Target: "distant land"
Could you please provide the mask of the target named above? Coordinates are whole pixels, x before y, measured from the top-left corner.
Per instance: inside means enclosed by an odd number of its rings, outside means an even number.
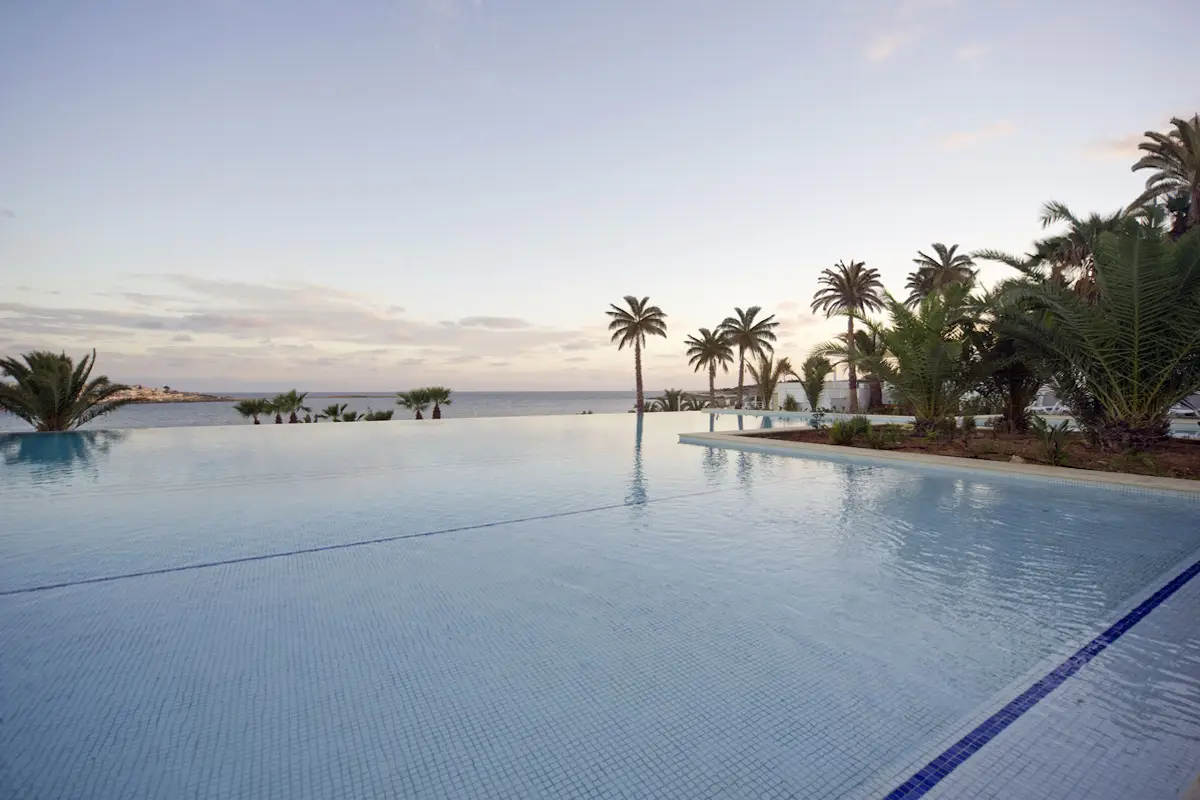
[[[152,388],[137,385],[114,395],[114,399],[128,399],[135,403],[191,403],[214,402],[229,402],[235,399],[231,397],[222,395],[186,392],[168,388],[170,387]]]

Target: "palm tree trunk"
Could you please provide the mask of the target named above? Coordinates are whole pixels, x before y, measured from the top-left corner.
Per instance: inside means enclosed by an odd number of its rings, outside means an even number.
[[[281,413],[277,412],[275,416],[275,424],[282,424],[283,422]]]
[[[715,362],[710,362],[709,369],[709,381],[710,385],[709,389],[710,399],[710,407],[716,407],[715,386],[715,376],[716,366]]]
[[[849,411],[853,414],[858,413],[857,380],[857,373],[855,364],[854,341],[854,317],[850,316],[847,323],[847,350],[849,397]]]
[[[440,419],[442,415],[441,414],[440,405],[435,402],[432,414],[432,419]]]
[[[869,408],[875,408],[883,406],[883,392],[882,381],[876,378],[872,378],[870,382],[870,397]]]
[[[254,416],[253,417],[253,425],[257,425],[261,424],[258,416],[256,415]]]
[[[737,399],[736,408],[741,409],[744,405],[744,378],[745,356],[745,347],[739,348],[739,361],[738,384]]]
[[[635,375],[636,397],[636,413],[641,416],[644,412],[644,393],[642,369],[642,361],[640,339],[635,339]]]

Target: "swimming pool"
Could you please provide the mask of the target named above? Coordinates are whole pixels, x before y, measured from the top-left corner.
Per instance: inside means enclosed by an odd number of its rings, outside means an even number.
[[[844,797],[891,780],[968,720],[1101,632],[1133,602],[1200,557],[1199,505],[1191,498],[748,453],[676,444],[680,431],[736,429],[737,420],[697,414],[628,415],[159,430],[0,438],[0,754],[0,797]],[[1189,666],[1161,679],[1174,703],[1156,705],[1153,721],[1125,720],[1131,734],[1152,741],[1166,723],[1185,738],[1200,730],[1193,702],[1200,676]]]

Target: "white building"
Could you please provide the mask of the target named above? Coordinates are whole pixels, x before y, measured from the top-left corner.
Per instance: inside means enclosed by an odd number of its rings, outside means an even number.
[[[826,380],[820,399],[820,407],[840,411],[849,409],[849,380]],[[800,382],[779,383],[773,408],[780,409],[788,394],[794,396],[800,410],[811,411]],[[870,384],[860,379],[857,388],[859,408],[864,411],[868,409],[870,398]],[[886,383],[883,387],[883,402],[888,405],[894,402]]]

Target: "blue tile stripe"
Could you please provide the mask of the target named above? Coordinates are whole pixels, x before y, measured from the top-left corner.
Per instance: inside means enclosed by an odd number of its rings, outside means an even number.
[[[1017,697],[952,745],[887,795],[885,800],[913,800],[924,796],[943,779],[1059,686],[1181,588],[1200,572],[1199,560],[1178,575],[1130,612],[1079,650]]]

